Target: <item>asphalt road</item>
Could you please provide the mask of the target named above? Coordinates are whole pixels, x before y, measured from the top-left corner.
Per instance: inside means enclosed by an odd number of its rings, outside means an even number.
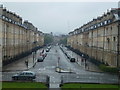
[[[34,72],[37,73],[37,77],[35,81],[40,82],[46,82],[47,78],[46,79],[46,75],[50,77],[50,81],[49,82],[50,88],[59,88],[59,86],[61,83],[72,82],[76,82],[97,83],[111,83],[113,84],[118,82],[118,78],[117,75],[113,75],[105,73],[93,72],[87,71],[82,67],[76,63],[74,63],[70,62],[64,54],[59,47],[60,46],[52,46],[52,47],[48,53],[47,51],[47,57],[45,58],[43,62],[37,62],[34,68],[29,69],[29,70]],[[21,71],[12,71],[10,72],[3,72],[2,77],[4,82],[5,81],[11,81],[11,76],[16,73]],[[62,70],[66,71],[70,71],[74,73],[65,72],[63,73],[56,72],[56,67],[58,67],[59,66]],[[37,53],[37,57],[38,57],[40,53],[40,49]],[[60,57],[60,58],[58,61],[58,57]],[[56,51],[57,49],[57,53]]]

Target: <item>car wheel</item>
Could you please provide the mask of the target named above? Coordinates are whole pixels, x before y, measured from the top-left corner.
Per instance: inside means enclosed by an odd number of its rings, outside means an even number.
[[[14,76],[12,79],[13,80],[15,80]]]
[[[29,76],[28,80],[32,80],[31,76],[30,78]]]
[[[15,77],[14,80],[18,80],[18,77]]]

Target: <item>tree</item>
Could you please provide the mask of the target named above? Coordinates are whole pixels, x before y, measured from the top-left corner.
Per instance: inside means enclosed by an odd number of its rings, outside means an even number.
[[[50,34],[45,34],[44,37],[44,43],[45,45],[49,44],[53,42],[53,36]]]
[[[67,37],[64,37],[66,38],[62,38],[60,41],[60,45],[61,44],[67,45]]]

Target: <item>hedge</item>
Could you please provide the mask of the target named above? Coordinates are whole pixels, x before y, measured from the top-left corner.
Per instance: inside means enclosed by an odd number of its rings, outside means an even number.
[[[104,66],[106,65],[103,64],[99,65],[99,68],[103,71],[113,73],[118,73],[119,69],[116,67]]]

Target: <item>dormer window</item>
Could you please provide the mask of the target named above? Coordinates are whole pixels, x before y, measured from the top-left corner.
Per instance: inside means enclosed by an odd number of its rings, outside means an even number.
[[[108,23],[111,23],[111,20],[108,20]]]
[[[96,28],[96,24],[94,27]]]
[[[104,21],[105,26],[107,23],[107,21]]]
[[[82,33],[84,31],[83,27],[82,29]]]
[[[101,21],[100,25],[103,26],[103,23]]]
[[[2,16],[3,19],[5,19],[5,16]]]

